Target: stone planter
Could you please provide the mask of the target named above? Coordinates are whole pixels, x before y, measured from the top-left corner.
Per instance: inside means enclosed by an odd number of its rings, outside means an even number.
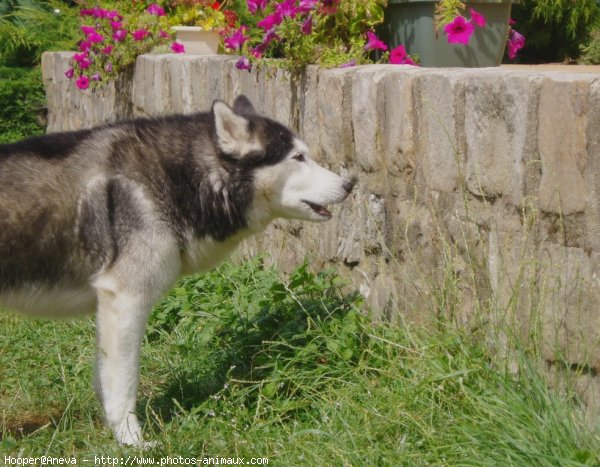
[[[491,67],[500,65],[505,49],[512,3],[520,3],[520,0],[487,0],[465,1],[466,8],[472,7],[486,18],[486,27],[476,28],[468,44],[448,44],[446,35],[440,30],[437,38],[434,26],[434,10],[437,0],[389,0],[385,15],[385,33],[392,48],[403,44],[410,55],[418,55],[422,67]]]
[[[184,45],[186,54],[197,55],[213,55],[218,53],[218,50],[220,39],[219,33],[213,30],[205,30],[201,27],[191,26],[174,26],[173,29],[176,33],[176,40]]]

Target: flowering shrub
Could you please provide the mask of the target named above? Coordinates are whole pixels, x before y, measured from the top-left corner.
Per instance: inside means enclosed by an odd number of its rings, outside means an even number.
[[[447,38],[448,43],[455,44],[468,44],[471,37],[476,28],[484,28],[486,25],[486,20],[484,16],[473,8],[468,8],[469,20],[464,16],[467,9],[464,3],[459,0],[442,0],[437,3],[435,8],[436,14],[435,20],[436,32],[443,26],[443,31]],[[507,48],[509,59],[513,60],[520,49],[524,47],[525,43],[525,39],[522,35],[512,28],[513,23],[512,19],[507,40]]]
[[[164,9],[155,3],[146,5],[141,2],[125,2],[120,9],[107,9],[97,6],[80,9],[81,27],[81,39],[78,44],[79,51],[71,58],[70,67],[65,74],[68,78],[74,80],[78,88],[84,90],[115,78],[122,69],[134,63],[136,57],[151,50],[158,45],[171,43],[171,37],[168,31],[168,23]],[[170,48],[175,52],[183,52],[182,44],[172,43]]]
[[[242,25],[224,40],[225,48],[242,55],[235,66],[240,69],[250,69],[253,63],[279,57],[288,68],[299,68],[307,64],[316,64],[327,67],[338,66],[344,67],[377,61],[404,64],[415,64],[401,46],[388,53],[386,44],[379,40],[373,31],[374,27],[383,21],[384,0],[247,0],[247,9],[253,17],[253,24]]]

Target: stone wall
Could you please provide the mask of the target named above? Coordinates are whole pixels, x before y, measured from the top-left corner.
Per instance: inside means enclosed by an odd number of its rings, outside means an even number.
[[[541,351],[549,366],[571,369],[585,401],[599,411],[600,387],[596,373],[600,368],[600,74],[504,69],[424,69],[401,66],[369,66],[328,70],[311,67],[299,77],[274,68],[244,72],[234,69],[235,59],[225,56],[146,55],[139,58],[133,74],[99,92],[80,92],[63,75],[70,54],[52,52],[43,56],[43,73],[49,101],[49,131],[77,129],[125,118],[207,110],[215,98],[231,102],[238,93],[247,94],[260,111],[294,128],[306,140],[315,158],[340,173],[360,180],[351,200],[345,203],[327,224],[276,223],[265,236],[243,245],[245,255],[264,250],[286,271],[308,256],[317,267],[333,264],[361,290],[381,317],[426,323],[431,316],[444,315],[461,323],[482,324],[498,330],[501,344],[516,336],[528,342],[541,342]]]

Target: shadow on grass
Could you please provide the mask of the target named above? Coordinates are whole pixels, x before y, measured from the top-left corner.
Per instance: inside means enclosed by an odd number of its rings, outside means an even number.
[[[257,311],[244,314],[225,312],[210,324],[203,326],[209,330],[205,335],[198,336],[190,328],[199,327],[188,324],[170,332],[179,332],[186,336],[185,344],[178,343],[178,351],[184,359],[181,367],[171,369],[164,385],[157,390],[157,395],[140,401],[140,412],[150,409],[150,413],[155,413],[163,422],[169,422],[180,409],[188,411],[201,405],[224,388],[230,378],[248,381],[259,381],[266,378],[276,369],[278,362],[291,359],[324,327],[335,321],[342,321],[351,310],[355,310],[360,298],[358,293],[344,294],[337,288],[331,287],[325,290],[303,287],[300,293],[276,286],[270,296],[265,297]],[[319,365],[317,357],[306,365]]]

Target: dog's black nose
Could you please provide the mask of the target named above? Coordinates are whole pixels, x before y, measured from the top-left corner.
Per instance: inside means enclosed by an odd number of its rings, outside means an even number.
[[[354,182],[349,180],[345,180],[343,184],[343,187],[348,194],[351,192],[354,186]]]

